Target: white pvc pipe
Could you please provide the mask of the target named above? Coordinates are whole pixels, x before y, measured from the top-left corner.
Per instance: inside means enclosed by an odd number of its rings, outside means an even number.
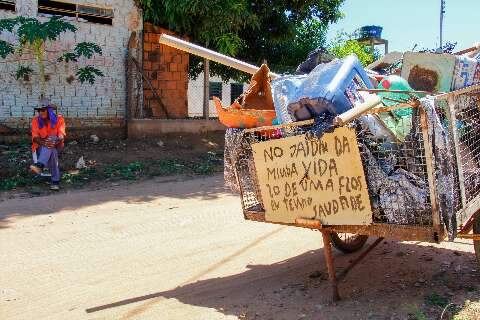
[[[367,111],[373,108],[381,103],[381,98],[376,95],[369,95],[365,97],[365,102],[337,116],[334,120],[334,124],[338,126],[342,126],[365,113]]]
[[[253,74],[258,71],[259,67],[247,63],[227,56],[206,48],[193,44],[181,39],[166,34],[162,34],[159,41],[160,43],[204,58],[233,68],[247,73],[249,74]],[[269,73],[273,80],[277,75],[273,73]]]

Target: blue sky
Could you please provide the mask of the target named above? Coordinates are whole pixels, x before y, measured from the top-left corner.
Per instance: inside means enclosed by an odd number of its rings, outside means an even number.
[[[439,28],[440,0],[406,0],[388,1],[356,0],[346,0],[341,9],[345,17],[329,27],[328,39],[334,38],[338,31],[352,32],[359,27],[367,25],[378,25],[383,27],[382,38],[389,40],[389,51],[404,51],[411,50],[414,45],[418,44],[417,50],[423,48],[433,48],[439,45]],[[449,41],[458,42],[456,49],[460,50],[471,46],[476,42],[480,42],[480,0],[446,0],[446,12],[444,22],[443,42]]]

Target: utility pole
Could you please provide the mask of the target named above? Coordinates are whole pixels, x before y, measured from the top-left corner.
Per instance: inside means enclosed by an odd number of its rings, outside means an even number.
[[[439,50],[442,54],[443,52],[443,23],[445,11],[445,4],[446,0],[441,0],[440,21],[440,45]]]

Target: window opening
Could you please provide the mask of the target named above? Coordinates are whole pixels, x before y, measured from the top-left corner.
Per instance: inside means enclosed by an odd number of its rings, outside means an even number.
[[[96,23],[109,25],[113,25],[113,9],[99,7],[72,3],[60,1],[42,0],[38,0],[38,12],[44,14],[57,15],[69,17],[74,17],[80,20]]]
[[[15,11],[15,0],[0,0],[0,9],[2,10]]]
[[[232,103],[243,93],[244,87],[242,83],[231,83],[231,103]]]
[[[209,82],[209,99],[211,100],[213,96],[220,98],[218,99],[222,99],[222,82]]]

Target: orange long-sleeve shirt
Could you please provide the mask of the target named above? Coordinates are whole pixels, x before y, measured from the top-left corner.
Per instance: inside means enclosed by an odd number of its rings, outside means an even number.
[[[41,129],[39,128],[38,115],[32,119],[32,151],[36,151],[39,145],[33,141],[34,138],[39,137],[43,139],[47,138],[49,136],[66,137],[66,130],[65,121],[62,115],[57,115],[57,123],[55,127],[56,128],[52,128],[50,122]]]

